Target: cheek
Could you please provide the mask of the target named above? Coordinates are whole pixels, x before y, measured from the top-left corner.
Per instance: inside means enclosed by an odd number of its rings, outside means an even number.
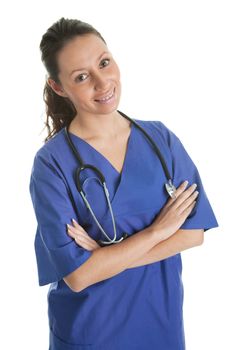
[[[71,92],[69,95],[69,97],[72,102],[75,106],[79,106],[83,104],[89,97],[89,96],[86,90],[81,89],[77,87],[72,87]]]
[[[85,99],[91,95],[91,88],[87,85],[89,84],[76,84],[76,85],[72,91],[73,91],[74,98],[78,100],[78,101],[82,101],[87,100]]]
[[[112,71],[113,75],[115,78],[115,79],[120,80],[120,71],[118,66],[115,62],[113,65]]]

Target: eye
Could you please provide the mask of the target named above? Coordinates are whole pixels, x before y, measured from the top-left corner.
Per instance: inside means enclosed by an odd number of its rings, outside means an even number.
[[[87,79],[84,77],[88,75],[86,74],[82,74],[78,75],[75,79],[76,82],[82,82]],[[111,60],[108,58],[104,59],[101,62],[102,67],[104,67],[108,66]]]
[[[104,67],[109,65],[110,59],[106,58],[108,59],[103,59],[101,63],[102,63],[103,66],[103,62],[107,62],[107,64],[104,64]]]
[[[77,76],[75,80],[76,82],[80,82],[85,80],[83,77],[87,74],[81,74]]]

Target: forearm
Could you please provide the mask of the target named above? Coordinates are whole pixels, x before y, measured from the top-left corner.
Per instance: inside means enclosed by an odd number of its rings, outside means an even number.
[[[149,227],[131,236],[119,243],[93,250],[92,254],[86,262],[69,275],[64,278],[64,279],[67,284],[73,291],[78,292],[91,285],[116,275],[126,269],[136,261],[147,254],[153,247],[159,243],[161,239],[160,234],[157,234]]]
[[[202,244],[203,240],[203,230],[179,230],[169,238],[159,243],[142,256],[130,264],[128,268],[132,268],[153,263],[167,258],[175,255],[180,252],[198,245]]]

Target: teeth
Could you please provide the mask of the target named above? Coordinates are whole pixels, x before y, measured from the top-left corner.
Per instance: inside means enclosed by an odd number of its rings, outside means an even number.
[[[106,98],[99,99],[99,101],[104,101],[110,99],[113,95],[113,90],[112,93],[105,97]]]

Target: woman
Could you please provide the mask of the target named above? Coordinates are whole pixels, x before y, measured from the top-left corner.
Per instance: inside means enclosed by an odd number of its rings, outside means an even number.
[[[37,220],[35,246],[40,286],[51,283],[48,295],[48,308],[51,350],[92,349],[98,350],[151,349],[180,350],[185,348],[182,307],[183,301],[181,251],[202,244],[204,231],[219,226],[205,192],[197,169],[177,136],[160,121],[146,121],[130,118],[118,110],[121,88],[119,69],[101,34],[88,24],[80,21],[61,18],[48,29],[41,41],[42,60],[48,73],[44,94],[46,104],[48,136],[45,143],[36,153],[30,181],[30,192]],[[164,185],[167,181],[163,166],[152,144],[134,122],[147,132],[161,152],[173,182],[169,196]],[[95,166],[104,176],[109,192],[109,204],[98,175],[91,166]],[[75,176],[79,164],[73,146],[84,162],[90,165]],[[78,180],[83,191],[75,185]],[[89,211],[85,198],[92,207]]]

